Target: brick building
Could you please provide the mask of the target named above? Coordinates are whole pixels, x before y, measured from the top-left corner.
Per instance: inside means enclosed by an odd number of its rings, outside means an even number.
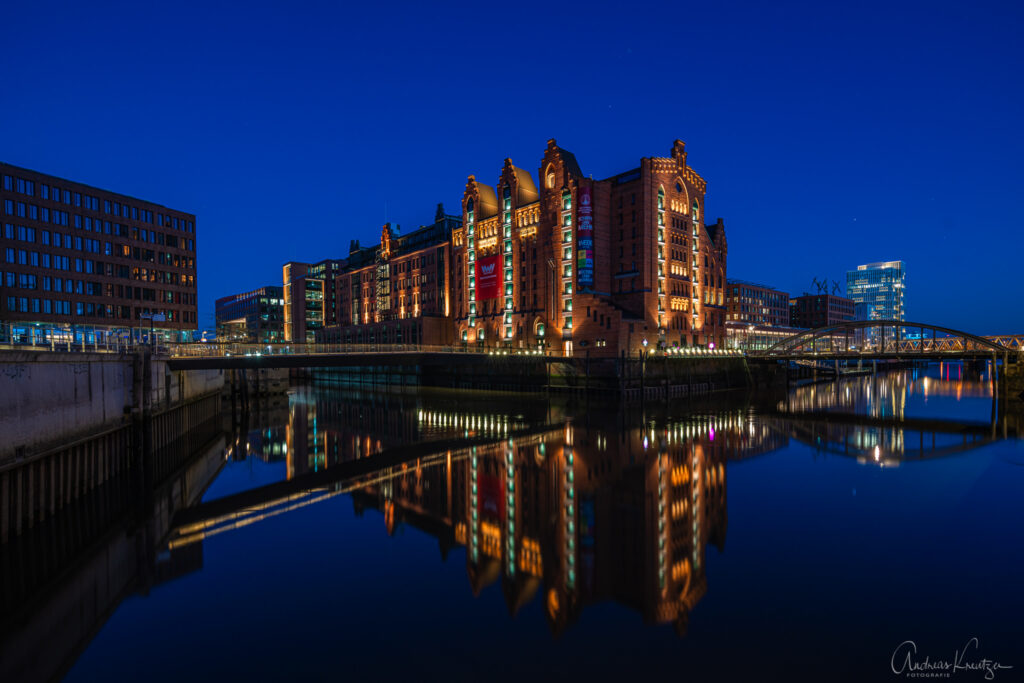
[[[638,167],[604,180],[586,178],[573,154],[549,141],[539,166],[540,187],[529,173],[506,160],[495,187],[469,177],[463,197],[464,225],[453,232],[453,314],[457,341],[469,344],[523,348],[545,347],[568,354],[616,355],[669,346],[723,346],[725,335],[725,289],[727,246],[723,221],[708,225],[704,219],[706,181],[687,165],[684,142],[675,141],[669,157],[643,157]]]
[[[341,262],[337,273],[329,284],[330,298],[337,303],[333,317],[316,337],[319,342],[368,344],[397,343],[439,345],[452,344],[453,330],[450,318],[450,276],[452,231],[461,226],[461,218],[444,213],[443,207],[439,203],[434,222],[402,236],[397,227],[387,223],[383,226],[380,243],[372,247],[360,247],[357,240],[351,243],[349,257]]]
[[[851,299],[831,294],[805,294],[790,300],[790,321],[792,327],[811,329],[831,325],[842,322],[855,320],[855,302]]]
[[[215,303],[216,332],[218,340],[258,343],[276,343],[284,341],[283,326],[283,287],[270,285],[252,291],[220,298]]]
[[[790,321],[789,294],[765,285],[738,280],[729,280],[726,289],[727,321],[738,322],[756,325],[779,326],[788,326]]]
[[[146,201],[0,162],[0,246],[3,252],[0,281],[0,335],[42,341],[51,339],[102,340],[104,336],[139,336],[150,331],[150,316],[158,316],[152,324],[159,337],[172,340],[190,340],[197,324],[196,235],[195,215]]]

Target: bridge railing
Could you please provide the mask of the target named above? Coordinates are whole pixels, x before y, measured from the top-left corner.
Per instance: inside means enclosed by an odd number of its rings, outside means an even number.
[[[182,344],[168,344],[167,349],[170,356],[196,358],[213,357],[342,354],[417,353],[475,354],[497,351],[468,346],[453,346],[391,343],[383,344],[308,343],[288,344],[222,343],[184,343]],[[510,355],[538,355],[538,351],[523,349],[510,349],[506,351]]]

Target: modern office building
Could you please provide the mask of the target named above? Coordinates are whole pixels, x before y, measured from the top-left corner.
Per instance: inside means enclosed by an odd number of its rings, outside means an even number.
[[[331,285],[342,267],[342,260],[327,259],[313,264],[298,262],[287,262],[283,268],[284,314],[284,341],[299,343],[311,343],[315,341],[316,333],[328,325],[337,324],[337,303],[335,299],[335,288]]]
[[[873,320],[905,320],[905,266],[902,260],[861,265],[847,272],[847,296],[857,304],[864,304],[873,308],[861,310]]]
[[[608,355],[681,345],[721,346],[725,339],[726,236],[722,221],[710,224],[704,220],[706,181],[688,165],[684,142],[676,140],[668,157],[643,157],[638,167],[600,181],[586,176],[573,155],[550,140],[539,165],[539,186],[529,172],[506,161],[494,187],[469,176],[463,199],[464,225],[453,232],[453,313],[457,343],[520,348],[550,347],[568,355]]]
[[[789,325],[789,294],[769,286],[738,280],[729,280],[726,289],[726,320],[756,325],[777,326],[785,327]]]
[[[765,350],[787,338],[802,332],[802,330],[786,325],[769,325],[738,322],[729,320],[726,324],[726,348],[753,351]]]
[[[795,328],[812,329],[854,320],[855,316],[855,305],[852,299],[831,294],[805,294],[801,296],[795,297],[790,300],[790,325]]]
[[[873,319],[874,307],[872,304],[862,302],[860,303],[855,303],[854,310],[854,319],[858,321],[867,321]]]
[[[453,328],[450,317],[450,291],[451,239],[453,231],[463,225],[460,217],[446,214],[439,203],[433,225],[423,226],[402,236],[397,226],[383,225],[380,244],[372,247],[360,247],[357,241],[352,242],[348,258],[341,262],[338,273],[331,283],[337,307],[335,319],[316,335],[318,341],[367,344],[394,343],[440,345],[453,343]]]
[[[283,287],[270,285],[252,291],[220,298],[215,303],[215,312],[218,341],[262,343],[276,343],[284,341],[284,310]]]
[[[197,326],[196,216],[155,203],[11,165],[0,163],[0,222],[0,246],[3,250],[0,283],[0,335],[24,341],[102,341],[104,337],[144,336],[152,329],[164,340],[190,340]]]

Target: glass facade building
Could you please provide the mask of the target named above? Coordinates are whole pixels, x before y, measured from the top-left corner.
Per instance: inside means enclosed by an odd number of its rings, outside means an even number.
[[[215,308],[218,340],[266,343],[284,342],[284,311],[283,286],[266,286],[253,291],[221,298],[216,301]]]
[[[872,320],[905,320],[905,266],[902,260],[861,265],[847,272],[847,295],[861,311],[866,311]]]

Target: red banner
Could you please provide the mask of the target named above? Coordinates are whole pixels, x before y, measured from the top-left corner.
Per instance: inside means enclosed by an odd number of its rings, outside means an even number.
[[[500,288],[501,254],[479,258],[476,262],[475,269],[476,300],[478,301],[496,298],[500,296]]]
[[[504,521],[505,515],[505,497],[503,491],[502,480],[497,476],[485,474],[481,474],[479,479],[478,498],[477,505],[483,516]]]

